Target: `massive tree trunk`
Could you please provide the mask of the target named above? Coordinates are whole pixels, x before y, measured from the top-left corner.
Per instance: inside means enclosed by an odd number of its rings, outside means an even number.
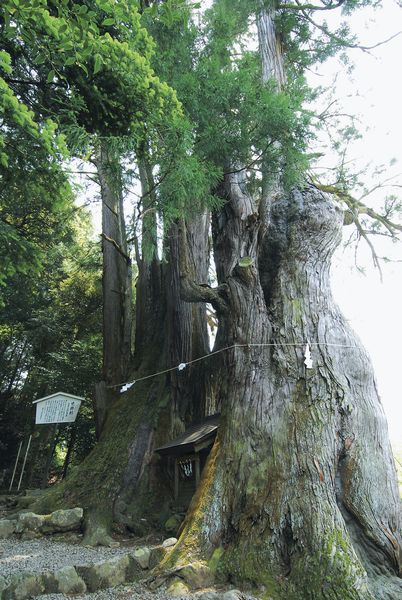
[[[186,368],[182,372],[175,369],[180,363],[186,363],[208,352],[205,306],[191,304],[182,300],[180,294],[178,255],[178,224],[172,224],[168,233],[164,261],[159,260],[155,249],[151,258],[147,258],[147,236],[152,231],[156,234],[156,216],[146,221],[147,230],[143,229],[141,257],[139,261],[139,274],[137,286],[136,373],[139,377],[174,368],[165,373],[144,381],[145,397],[144,408],[138,428],[129,446],[129,456],[115,504],[115,516],[132,530],[141,533],[141,517],[156,524],[160,513],[167,514],[172,498],[172,490],[166,484],[166,475],[158,468],[158,457],[153,454],[154,448],[183,431],[185,425],[204,414],[205,374],[200,366]],[[208,222],[206,216],[200,215],[189,228],[187,244],[202,277],[207,277],[209,255],[207,247],[208,233]],[[143,197],[152,186],[148,175],[148,184],[143,186]]]
[[[172,364],[186,363],[191,360],[209,354],[209,345],[205,307],[203,303],[194,304],[182,300],[179,261],[179,247],[180,225],[176,223],[171,226],[169,234],[169,242],[168,285],[167,289],[168,303],[167,324],[169,344],[169,354]],[[182,423],[188,424],[201,419],[206,414],[207,410],[205,405],[208,394],[208,383],[205,376],[205,363],[196,363],[181,371],[174,371],[169,375],[172,398],[172,410]],[[193,218],[186,226],[186,243],[191,273],[206,285],[208,279],[209,255],[208,239],[210,214],[206,212]]]
[[[284,599],[393,599],[402,594],[401,569],[401,509],[387,428],[369,359],[333,301],[329,281],[330,259],[341,237],[342,213],[332,198],[311,187],[284,196],[279,173],[269,173],[270,165],[263,163],[262,200],[257,204],[248,194],[245,172],[227,176],[221,193],[227,203],[213,219],[214,253],[219,284],[212,301],[220,318],[216,348],[222,348],[220,371],[222,416],[220,431],[170,564],[177,565],[194,559],[194,551],[208,561],[218,576],[264,586],[268,597]],[[262,8],[257,17],[263,81],[275,80],[279,90],[286,84],[280,42],[275,32],[275,10]],[[184,281],[183,293],[188,299],[209,301],[203,289]],[[303,357],[308,341],[312,349],[313,369],[307,369]]]
[[[219,312],[219,343],[221,347],[236,346],[223,352],[222,426],[173,558],[176,564],[189,559],[186,548],[196,549],[202,558],[209,559],[219,575],[263,585],[272,598],[331,599],[396,598],[401,592],[401,517],[395,470],[387,435],[387,428],[369,359],[333,301],[329,281],[330,258],[341,237],[342,213],[334,201],[314,188],[305,188],[274,204],[265,247],[257,248],[259,221],[255,207],[239,175],[229,177],[225,184],[226,206],[214,219],[214,249],[219,284],[216,302]],[[307,340],[312,347],[313,369],[307,369],[303,360]]]

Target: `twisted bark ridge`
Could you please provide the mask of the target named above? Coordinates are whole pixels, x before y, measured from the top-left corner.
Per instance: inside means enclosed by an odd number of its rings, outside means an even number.
[[[217,345],[250,344],[223,353],[222,426],[199,490],[194,499],[173,561],[185,561],[191,548],[209,561],[218,574],[263,585],[272,598],[317,599],[394,599],[402,594],[401,569],[401,507],[396,482],[396,475],[384,416],[369,358],[332,299],[329,279],[330,259],[341,238],[342,214],[332,197],[311,187],[295,192],[273,205],[268,233],[261,249],[257,246],[259,223],[257,212],[243,182],[233,176],[225,182],[226,206],[213,220],[214,251],[220,290],[224,288],[227,310],[221,313]],[[304,366],[304,348],[308,339],[312,347],[313,369]],[[241,259],[248,256],[247,267]]]

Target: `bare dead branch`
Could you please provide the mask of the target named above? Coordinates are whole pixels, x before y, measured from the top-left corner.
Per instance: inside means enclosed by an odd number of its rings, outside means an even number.
[[[388,178],[377,184],[365,192],[359,199],[359,201],[371,194],[379,189],[382,189],[386,187],[395,188],[402,188],[402,184],[389,184],[389,182],[395,179],[400,176],[401,176],[401,172],[397,174]]]
[[[374,266],[378,269],[380,276],[381,281],[383,280],[383,276],[381,267],[380,263],[380,259],[377,254],[374,246],[365,231],[362,227],[357,215],[355,215],[354,222],[358,231],[360,236],[365,240],[368,245],[370,249],[373,261]]]
[[[278,5],[278,9],[298,11],[302,10],[311,11],[324,11],[333,10],[340,7],[344,4],[346,0],[338,0],[338,2],[333,3],[326,5],[320,6],[312,4],[294,4],[286,3]]]
[[[351,212],[357,215],[365,214],[374,220],[380,223],[391,233],[393,237],[396,237],[397,232],[402,232],[402,225],[390,220],[362,202],[361,199],[355,199],[347,192],[333,185],[329,185],[321,184],[317,181],[313,181],[313,185],[322,191],[335,195],[347,205]]]
[[[298,8],[308,22],[331,39],[338,43],[342,47],[361,50],[367,52],[376,48],[389,42],[393,39],[399,36],[402,32],[402,30],[385,39],[375,44],[370,46],[366,46],[361,44],[355,44],[351,42],[346,41],[330,31],[325,25],[321,25],[311,18],[307,11],[303,6],[299,0],[295,0]]]
[[[239,173],[252,169],[253,165],[255,165],[264,155],[267,152],[268,148],[274,144],[273,140],[269,141],[261,152],[261,153],[256,156],[250,163],[238,169],[224,172],[224,175],[227,175]]]
[[[101,233],[101,237],[106,241],[113,245],[116,249],[127,262],[131,263],[131,258],[125,253],[117,242],[112,238],[111,238],[103,233]]]

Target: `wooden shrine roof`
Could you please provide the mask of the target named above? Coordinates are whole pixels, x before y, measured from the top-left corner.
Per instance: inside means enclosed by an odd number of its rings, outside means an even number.
[[[172,455],[176,456],[191,453],[195,453],[212,443],[216,435],[220,419],[220,414],[216,414],[205,418],[202,422],[192,425],[179,436],[166,444],[154,450],[161,455]]]

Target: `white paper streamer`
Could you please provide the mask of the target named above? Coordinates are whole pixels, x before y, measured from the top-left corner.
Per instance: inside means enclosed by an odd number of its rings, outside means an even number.
[[[124,384],[120,390],[120,393],[123,393],[129,390],[135,383],[135,381],[132,382]]]
[[[309,342],[307,342],[304,355],[305,359],[304,363],[307,369],[312,369],[313,367],[313,360],[312,362],[310,347]]]

